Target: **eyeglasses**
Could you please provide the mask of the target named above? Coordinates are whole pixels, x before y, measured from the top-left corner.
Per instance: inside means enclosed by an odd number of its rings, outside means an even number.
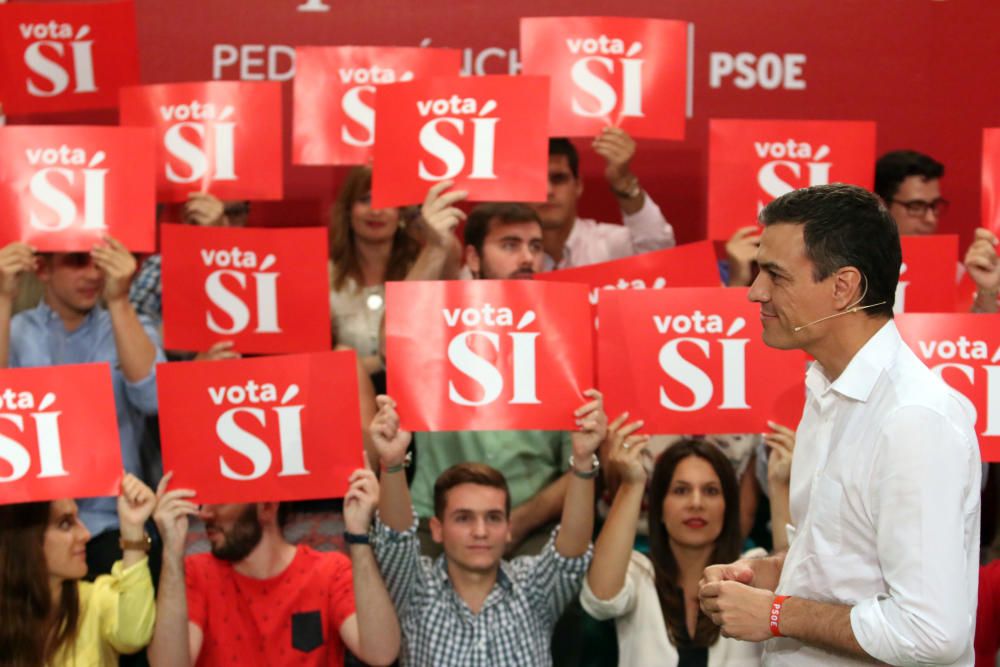
[[[925,200],[915,200],[905,201],[894,199],[891,201],[904,207],[911,216],[920,217],[926,216],[928,210],[934,211],[935,216],[941,217],[947,210],[950,202],[942,197],[929,202]]]

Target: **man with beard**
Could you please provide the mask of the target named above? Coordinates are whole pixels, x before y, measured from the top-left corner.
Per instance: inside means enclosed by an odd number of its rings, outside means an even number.
[[[154,518],[165,543],[157,602],[157,624],[149,652],[151,663],[157,667],[232,665],[344,665],[344,647],[369,665],[389,665],[397,658],[400,642],[399,624],[367,539],[379,495],[378,481],[369,469],[354,471],[344,503],[345,540],[349,546],[349,558],[337,552],[318,552],[305,545],[291,545],[282,534],[285,513],[278,502],[195,506],[193,490],[167,490],[170,473],[160,482]],[[189,516],[198,516],[205,522],[212,553],[184,557]]]
[[[509,488],[513,510],[510,514],[511,539],[507,546],[509,555],[536,555],[545,544],[560,513],[569,480],[566,464],[573,448],[569,434],[561,431],[469,431],[415,433],[416,467],[412,483],[413,504],[420,519],[419,535],[424,553],[434,556],[441,554],[441,545],[432,540],[429,523],[434,514],[433,489],[438,476],[452,466],[465,461],[486,463],[504,474]],[[466,265],[476,279],[530,279],[542,269],[543,253],[542,227],[538,216],[531,207],[515,203],[487,203],[476,206],[469,214],[464,234]]]

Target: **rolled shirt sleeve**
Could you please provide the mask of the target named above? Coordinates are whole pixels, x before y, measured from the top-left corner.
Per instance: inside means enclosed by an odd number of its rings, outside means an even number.
[[[155,598],[147,557],[125,569],[121,560],[114,564],[110,575],[99,576],[94,583],[93,601],[100,608],[100,625],[102,637],[120,653],[130,654],[139,651],[151,641],[155,622]]]
[[[947,664],[957,662],[969,648],[974,631],[979,537],[978,498],[981,472],[977,444],[939,414],[929,408],[914,406],[900,408],[887,420],[880,438],[871,479],[873,521],[875,528],[879,564],[887,591],[855,604],[851,612],[851,625],[859,645],[874,658],[892,664]]]
[[[664,216],[660,208],[648,193],[644,191],[644,202],[640,210],[632,214],[623,215],[624,226],[628,231],[629,252],[622,254],[626,256],[673,247],[676,243],[673,229]]]

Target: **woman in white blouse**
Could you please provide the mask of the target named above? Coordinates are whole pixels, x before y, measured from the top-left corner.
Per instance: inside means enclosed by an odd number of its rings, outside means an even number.
[[[663,452],[654,466],[649,492],[650,557],[633,550],[638,519],[646,487],[647,474],[641,456],[648,437],[634,434],[642,422],[623,425],[624,414],[609,427],[607,462],[619,484],[608,518],[596,542],[594,556],[581,593],[582,607],[595,619],[616,619],[620,667],[657,665],[750,667],[760,665],[760,646],[721,637],[719,629],[699,608],[698,584],[705,566],[733,561],[740,555],[739,488],[732,466],[716,446],[697,440],[682,440]]]
[[[354,348],[366,371],[371,374],[383,369],[380,353],[380,329],[384,311],[384,282],[395,280],[437,280],[457,277],[461,249],[453,230],[465,214],[451,205],[466,195],[460,191],[441,193],[452,183],[443,182],[432,187],[418,217],[411,209],[392,208],[376,209],[370,205],[371,168],[355,167],[349,173],[334,204],[329,233],[331,269],[330,274],[330,300],[335,342]]]

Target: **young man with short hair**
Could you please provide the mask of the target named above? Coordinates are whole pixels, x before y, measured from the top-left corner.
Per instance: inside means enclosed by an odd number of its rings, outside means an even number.
[[[562,269],[619,259],[641,253],[672,247],[675,243],[673,230],[658,207],[641,186],[630,166],[637,147],[635,141],[621,128],[607,127],[593,140],[592,147],[605,161],[605,178],[623,213],[623,225],[599,222],[579,217],[577,207],[584,186],[579,173],[579,155],[574,145],[566,138],[550,138],[547,198],[545,202],[531,205],[538,214],[544,233],[544,270]]]
[[[401,429],[393,400],[386,396],[378,397],[379,410],[370,429],[382,468],[382,491],[376,523],[376,557],[399,616],[403,634],[401,665],[550,666],[550,644],[553,627],[566,605],[577,596],[591,557],[590,539],[593,528],[594,480],[597,472],[596,451],[606,435],[607,425],[600,394],[594,390],[584,392],[591,400],[574,412],[581,430],[573,434],[572,472],[568,480],[560,525],[555,530],[540,555],[503,560],[506,543],[511,539],[510,496],[503,475],[485,464],[465,463],[448,468],[434,483],[435,514],[430,523],[434,539],[442,544],[445,553],[434,561],[420,555],[416,517],[402,468],[411,434]]]
[[[179,489],[168,491],[169,473],[158,487],[158,503],[154,517],[164,541],[164,560],[157,600],[157,623],[149,654],[153,667],[180,667],[226,665],[343,665],[345,647],[361,660],[372,665],[390,665],[399,653],[400,628],[367,538],[379,496],[378,481],[369,469],[355,471],[343,505],[349,558],[340,553],[316,551],[307,546],[288,543],[282,532],[284,520],[281,504],[274,502],[198,506],[192,501],[195,491]],[[212,553],[184,556],[189,517],[197,515],[205,522]]]
[[[123,465],[126,471],[143,479],[142,442],[145,416],[157,414],[155,363],[165,360],[154,324],[138,315],[127,299],[129,283],[137,265],[133,256],[121,243],[109,237],[89,252],[37,253],[25,243],[15,241],[0,250],[0,367],[29,367],[108,362],[114,394]],[[93,537],[87,544],[88,570],[94,576],[109,571],[122,552],[115,497],[79,499],[80,517]],[[36,307],[11,316],[22,274],[34,272],[45,289],[43,299]]]
[[[875,192],[882,200],[897,225],[900,235],[928,235],[936,233],[941,218],[947,209],[948,201],[941,196],[941,180],[944,174],[944,165],[927,155],[911,150],[897,150],[885,154],[876,162]],[[998,311],[998,297],[1000,293],[1000,265],[996,249],[999,240],[989,229],[976,228],[973,242],[967,250],[961,270],[968,272],[977,288],[971,312],[994,313]]]

